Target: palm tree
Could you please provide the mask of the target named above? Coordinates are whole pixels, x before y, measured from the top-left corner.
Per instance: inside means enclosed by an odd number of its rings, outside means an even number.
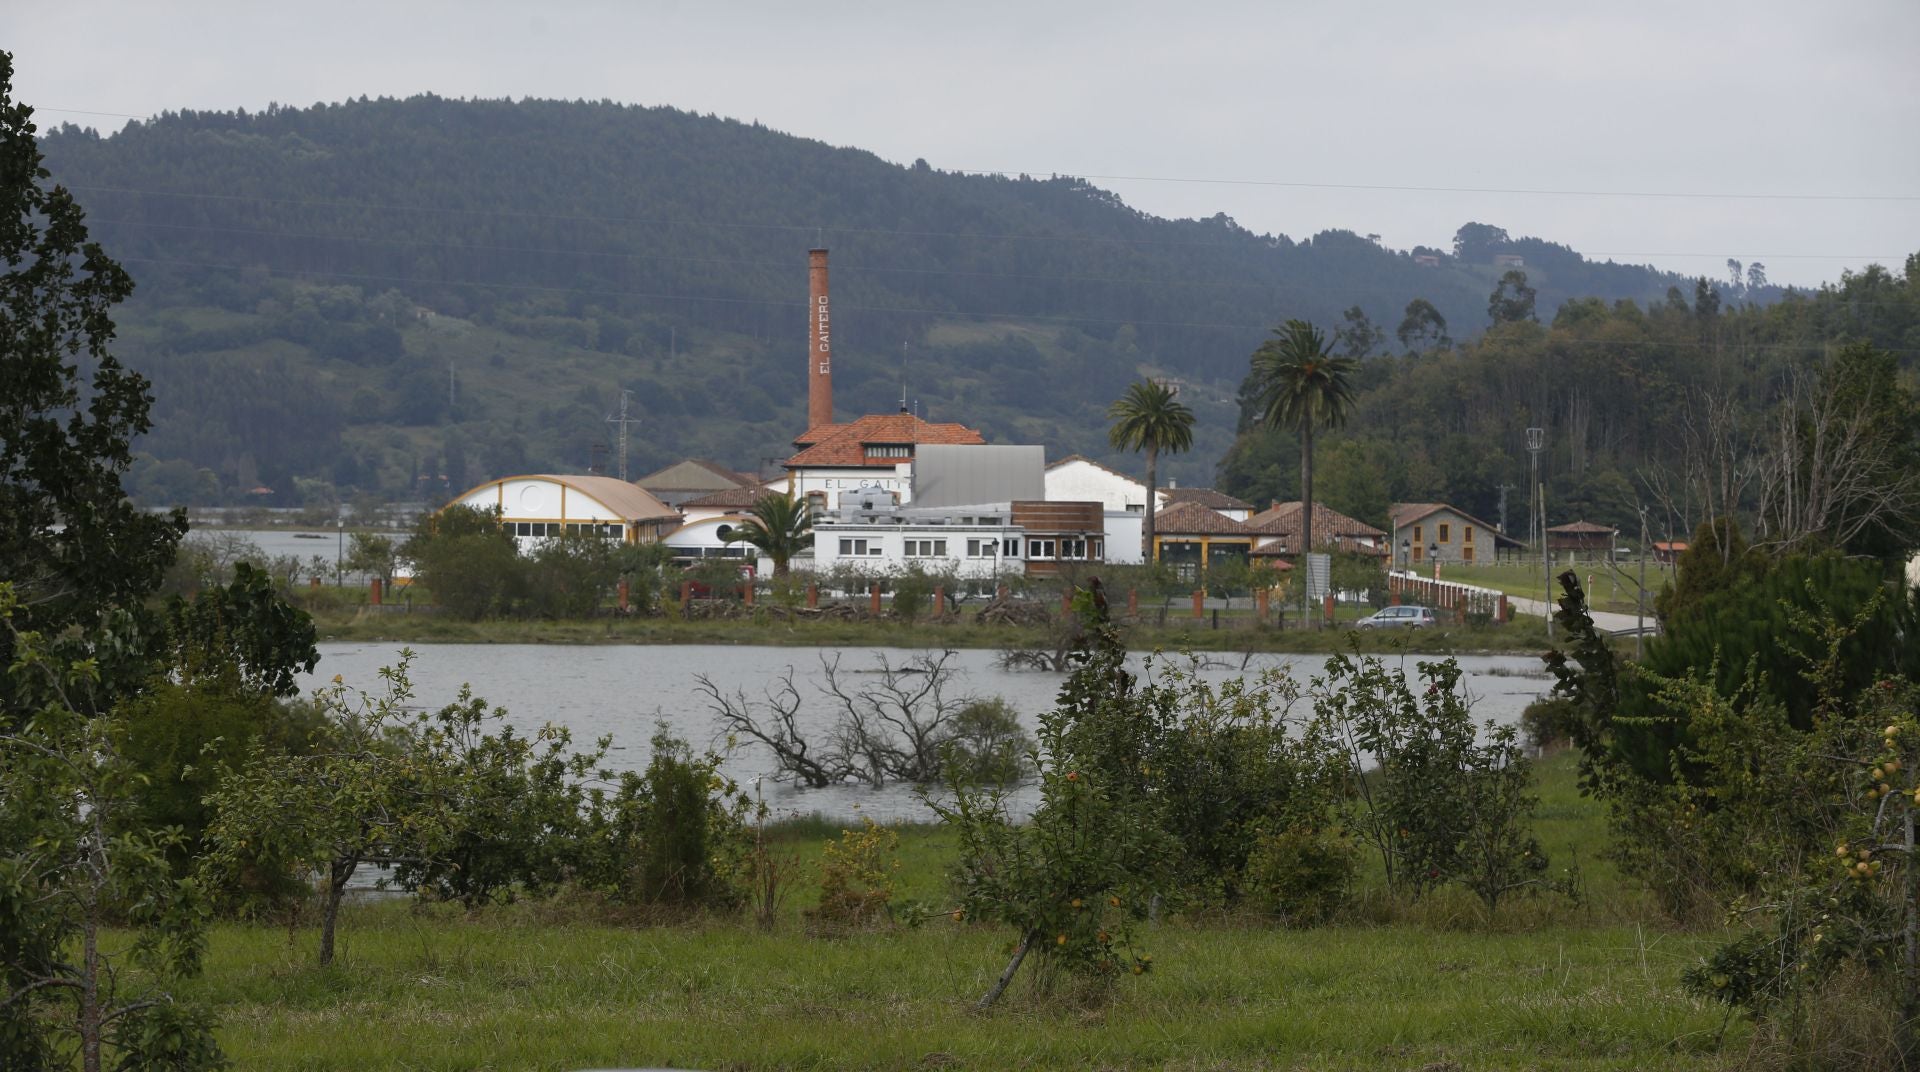
[[[1258,386],[1257,401],[1263,421],[1271,427],[1297,427],[1301,438],[1301,534],[1299,555],[1312,550],[1313,442],[1317,427],[1335,428],[1344,423],[1355,402],[1348,376],[1358,367],[1353,359],[1333,356],[1327,352],[1324,335],[1305,320],[1291,319],[1251,356],[1254,380]],[[1307,584],[1301,585],[1303,611],[1306,606]]]
[[[756,501],[749,511],[749,516],[723,537],[726,543],[743,542],[753,546],[772,560],[774,578],[785,577],[788,573],[791,559],[811,546],[813,518],[809,501],[772,492]]]
[[[1110,405],[1107,415],[1115,421],[1109,433],[1110,443],[1117,449],[1133,451],[1145,450],[1147,457],[1147,490],[1143,530],[1143,556],[1150,566],[1153,561],[1153,550],[1158,456],[1161,451],[1178,452],[1192,449],[1193,412],[1177,401],[1174,388],[1148,380],[1132,384],[1121,398]]]

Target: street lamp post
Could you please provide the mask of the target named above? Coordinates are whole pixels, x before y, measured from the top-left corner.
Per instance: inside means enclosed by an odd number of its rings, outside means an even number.
[[[1411,545],[1409,539],[1403,538],[1400,543],[1403,568],[1410,569],[1410,565],[1411,561],[1410,557]]]
[[[1530,457],[1532,486],[1531,490],[1535,505],[1530,511],[1529,525],[1530,533],[1537,533],[1542,556],[1545,585],[1544,594],[1547,637],[1551,639],[1553,634],[1551,561],[1547,546],[1544,488],[1540,473],[1540,455],[1545,448],[1544,427],[1529,427],[1525,430],[1527,449]]]
[[[1440,548],[1437,542],[1431,542],[1428,549],[1429,557],[1433,571],[1433,579],[1437,581],[1440,579],[1440,563],[1439,556]]]
[[[340,587],[343,582],[344,521],[344,517],[337,517],[336,587]]]

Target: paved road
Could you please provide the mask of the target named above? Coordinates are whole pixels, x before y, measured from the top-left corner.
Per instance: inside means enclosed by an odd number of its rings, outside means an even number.
[[[1631,633],[1640,626],[1636,615],[1599,611],[1590,611],[1597,628],[1615,633]],[[1509,596],[1508,603],[1516,613],[1546,617],[1551,612],[1545,601]],[[1653,616],[1649,613],[1645,623],[1650,630],[1656,626]]]

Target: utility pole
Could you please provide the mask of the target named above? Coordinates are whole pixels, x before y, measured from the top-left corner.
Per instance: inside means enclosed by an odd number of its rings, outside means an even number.
[[[1640,539],[1640,553],[1636,630],[1635,639],[1635,651],[1636,661],[1640,660],[1644,639],[1646,583],[1647,529],[1646,509],[1643,503],[1638,507],[1641,522]]]
[[[1539,486],[1540,516],[1539,521],[1542,543],[1546,606],[1546,627],[1547,637],[1550,642],[1553,636],[1553,611],[1554,605],[1552,583],[1552,566],[1551,557],[1545,548],[1546,532],[1546,505],[1544,483]]]
[[[1551,559],[1546,546],[1546,512],[1544,486],[1540,474],[1540,454],[1545,448],[1544,427],[1529,427],[1525,430],[1527,449],[1530,457],[1531,473],[1530,495],[1536,504],[1529,510],[1529,541],[1538,537],[1546,580],[1544,596],[1548,638],[1552,639],[1552,624],[1553,600],[1551,576]]]
[[[618,425],[618,465],[619,479],[626,482],[629,478],[628,467],[629,443],[629,425],[640,423],[638,418],[629,418],[628,407],[631,394],[630,390],[621,390],[620,409],[617,417],[609,417],[606,422]]]

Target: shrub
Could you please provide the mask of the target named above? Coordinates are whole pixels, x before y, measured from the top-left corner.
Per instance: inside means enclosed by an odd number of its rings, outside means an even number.
[[[463,695],[462,702],[436,715],[449,736],[450,759],[462,771],[459,807],[442,851],[430,857],[404,861],[396,866],[396,883],[405,889],[427,890],[470,907],[550,891],[579,871],[588,797],[583,784],[603,758],[612,738],[602,738],[592,752],[571,753],[569,732],[547,724],[529,738],[504,725],[493,734],[483,730],[487,721],[503,719],[505,712]]]
[[[1325,676],[1315,682],[1315,705],[1346,743],[1354,793],[1350,824],[1379,852],[1391,890],[1415,898],[1438,886],[1459,881],[1474,892],[1492,915],[1502,898],[1519,889],[1542,886],[1548,858],[1529,833],[1536,800],[1529,791],[1531,768],[1512,727],[1486,726],[1486,742],[1480,743],[1454,661],[1417,664],[1421,690],[1417,697],[1403,674],[1375,657],[1330,657]]]
[[[286,705],[261,692],[217,679],[188,683],[162,681],[128,704],[114,734],[117,750],[144,784],[127,815],[134,830],[177,830],[179,837],[167,846],[167,857],[177,876],[188,874],[196,858],[208,851],[207,833],[216,816],[208,797],[216,793],[226,772],[242,763],[255,745],[280,754],[295,755],[309,752],[320,728],[320,718],[305,704]],[[229,904],[246,914],[283,907],[307,889],[288,860],[257,852],[245,855],[224,894]]]
[[[895,874],[900,866],[897,854],[899,840],[897,832],[880,827],[865,816],[860,830],[843,830],[839,839],[824,846],[820,863],[820,897],[818,906],[809,913],[812,918],[825,923],[851,927],[869,926],[885,917],[895,892]]]
[[[1016,937],[1011,961],[979,1003],[983,1007],[998,999],[1028,956],[1085,975],[1111,976],[1124,970],[1145,973],[1151,959],[1132,952],[1128,922],[1142,915],[1154,888],[1167,882],[1175,855],[1173,840],[1157,826],[1138,788],[1141,771],[1079,766],[1082,755],[1067,740],[1093,722],[1117,728],[1129,724],[1135,710],[1125,648],[1103,609],[1088,592],[1081,592],[1074,608],[1088,628],[1073,657],[1075,667],[1062,688],[1056,710],[1041,716],[1038,737],[1042,767],[1037,810],[1024,826],[1010,819],[1003,793],[949,780],[950,801],[928,801],[959,836],[960,860],[954,875],[961,901],[953,919],[999,922],[1013,927]]]
[[[1143,676],[1133,673],[1096,580],[1073,600],[1080,630],[1068,659],[1071,669],[1054,709],[1039,719],[1040,804],[1025,827],[1010,822],[1000,794],[968,787],[950,775],[953,804],[936,806],[961,835],[962,915],[1010,923],[1018,935],[1008,978],[1027,954],[1038,951],[1046,963],[1097,976],[1146,969],[1149,960],[1130,951],[1128,923],[1159,905],[1230,899],[1244,886],[1243,874],[1264,830],[1328,828],[1345,783],[1345,763],[1336,740],[1315,721],[1290,714],[1298,691],[1284,675],[1272,672],[1215,684],[1155,657]]]
[[[686,742],[672,736],[663,725],[652,739],[652,758],[645,773],[624,772],[614,792],[590,791],[581,871],[584,884],[627,903],[686,909],[732,910],[742,904],[749,880],[748,862],[753,840],[747,821],[758,807],[736,785],[718,776],[719,756],[711,752],[695,755]]]
[[[1292,926],[1311,926],[1325,921],[1346,904],[1357,867],[1358,849],[1350,837],[1337,830],[1291,827],[1274,833],[1258,834],[1240,880],[1240,891],[1248,904]]]
[[[1920,686],[1888,679],[1829,708],[1804,748],[1794,750],[1799,761],[1792,774],[1809,810],[1802,822],[1814,828],[1817,844],[1774,843],[1775,865],[1757,879],[1754,893],[1734,904],[1735,915],[1753,922],[1754,929],[1716,951],[1684,975],[1686,986],[1697,994],[1742,1010],[1782,1031],[1791,1047],[1805,1048],[1824,1026],[1814,1015],[1829,988],[1853,989],[1847,1004],[1882,1011],[1899,1068],[1920,1052],[1915,1016],[1920,1013],[1920,907],[1914,899],[1920,873],[1912,856],[1913,832],[1920,805],[1913,765],[1920,762]],[[1748,836],[1777,837],[1778,827],[1761,827]]]
[[[921,616],[929,607],[933,590],[941,579],[927,572],[918,562],[910,563],[889,581],[892,594],[891,607],[896,616],[905,620],[914,620]]]
[[[1533,701],[1521,713],[1521,726],[1528,744],[1537,750],[1546,750],[1568,744],[1572,741],[1579,714],[1577,706],[1565,696],[1549,695]]]
[[[524,560],[518,555],[516,541],[499,525],[497,513],[456,505],[424,518],[403,549],[403,556],[414,564],[418,577],[450,614],[471,620],[514,613],[526,596],[528,582]]]
[[[955,716],[943,762],[953,779],[973,784],[1009,785],[1022,780],[1032,772],[1033,737],[1020,726],[1016,712],[1004,699],[997,697],[969,702]]]

